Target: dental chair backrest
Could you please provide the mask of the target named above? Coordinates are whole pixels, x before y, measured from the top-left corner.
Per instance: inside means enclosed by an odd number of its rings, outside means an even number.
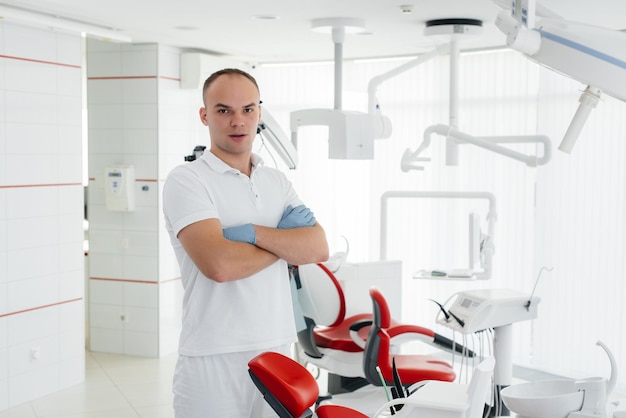
[[[304,316],[313,320],[316,325],[332,327],[337,325],[343,321],[346,313],[345,297],[341,286],[331,271],[320,262],[319,264],[307,264],[298,266],[298,270],[299,276],[302,286],[298,291],[298,297],[301,307]]]

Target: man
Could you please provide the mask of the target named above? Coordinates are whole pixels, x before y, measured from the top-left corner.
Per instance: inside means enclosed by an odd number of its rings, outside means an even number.
[[[258,85],[250,74],[236,69],[224,69],[213,74],[206,80],[203,90],[204,107],[199,110],[200,120],[210,129],[211,149],[195,161],[177,167],[170,173],[164,186],[163,205],[167,228],[180,266],[184,289],[182,329],[173,386],[175,418],[275,417],[247,373],[247,362],[257,354],[266,351],[277,351],[287,355],[296,337],[288,274],[288,263],[294,265],[324,261],[328,258],[328,246],[323,228],[317,223],[312,213],[300,200],[284,174],[275,169],[264,167],[260,158],[251,151],[261,117],[261,103]]]

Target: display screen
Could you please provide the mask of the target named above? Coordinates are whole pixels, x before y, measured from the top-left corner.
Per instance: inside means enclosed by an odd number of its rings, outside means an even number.
[[[460,305],[464,308],[470,308],[472,304],[472,300],[467,298],[465,298],[461,301]]]
[[[122,177],[122,173],[120,172],[109,172],[108,175],[108,177]]]

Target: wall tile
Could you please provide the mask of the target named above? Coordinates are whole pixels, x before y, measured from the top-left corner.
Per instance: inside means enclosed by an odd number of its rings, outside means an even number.
[[[158,63],[159,71],[159,76],[165,77],[180,78],[180,49],[159,45]]]
[[[124,277],[135,280],[150,281],[157,281],[158,277],[158,259],[156,254],[153,256],[142,256],[138,255],[126,256],[124,258]]]
[[[3,381],[7,380],[9,376],[8,365],[8,352],[7,348],[0,348],[0,382]],[[0,395],[0,399],[1,397],[3,395]]]
[[[94,174],[97,172],[99,177],[102,175],[99,168],[104,166],[108,161],[105,163],[98,163],[103,157],[112,154],[122,156],[124,145],[123,129],[93,129],[89,128],[89,172]],[[92,169],[92,165],[96,165],[99,170]]]
[[[0,378],[0,410],[4,410],[9,408],[8,391],[8,379],[6,380],[1,380]]]
[[[45,217],[54,215],[58,212],[59,202],[58,187],[26,187],[24,188],[13,188],[7,190],[7,218],[14,220],[24,219],[38,217]]]
[[[91,304],[113,305],[122,306],[124,303],[124,283],[117,281],[95,280],[89,280],[89,290],[90,292],[89,297]]]
[[[2,58],[0,58],[0,91],[4,90],[6,88],[5,77],[4,79],[5,69],[5,65],[6,59]],[[0,39],[0,52],[2,49],[2,39]],[[0,115],[0,121],[2,121],[3,116]],[[0,27],[0,34],[2,30]],[[4,55],[1,51],[0,54]],[[0,114],[2,113],[4,112],[0,112]]]
[[[57,184],[58,162],[58,158],[54,155],[14,155],[7,159],[6,170],[7,174],[6,179],[6,183],[13,186],[22,185],[53,184]],[[38,167],[38,170],[32,170],[31,167]]]
[[[123,255],[103,254],[94,253],[90,247],[89,266],[90,277],[120,279],[124,277]],[[90,245],[91,247],[91,240]]]
[[[85,272],[84,267],[79,270],[69,271],[64,271],[60,273],[59,284],[59,300],[63,301],[79,299],[83,299],[85,294],[85,282],[84,278]],[[84,315],[82,315],[83,319]]]
[[[58,33],[56,34],[57,50],[57,60],[63,64],[81,66],[82,64],[82,38],[73,34]]]
[[[32,372],[58,364],[60,355],[59,350],[59,335],[54,335],[44,338],[40,338],[20,344],[15,345],[9,348],[9,376],[13,377],[28,372]],[[40,354],[38,359],[33,358],[32,351],[38,349]]]
[[[159,222],[158,187],[158,183],[153,181],[138,181],[136,183],[136,211],[129,216],[132,220],[134,227],[139,230],[157,230],[161,224]],[[149,221],[141,222],[144,217],[149,219]]]
[[[130,154],[139,154],[158,155],[158,140],[159,132],[156,125],[150,128],[140,129],[127,129],[122,132],[121,137],[123,144],[123,152]]]
[[[69,342],[65,342],[63,337],[60,338],[61,344],[66,347],[61,349],[61,354],[60,358],[66,358],[75,356],[84,351],[84,327],[85,323],[84,308],[84,304],[82,300],[77,302],[66,303],[59,306],[59,312],[61,323],[60,334],[68,337],[74,339],[75,345]],[[82,338],[82,342],[75,341]]]
[[[60,125],[81,126],[82,108],[82,98],[79,94],[78,96],[57,96],[58,109],[57,110],[57,123]]]
[[[124,328],[124,324],[120,318],[120,317],[125,311],[123,306],[113,305],[105,305],[97,303],[91,303],[90,310],[90,324],[92,329],[95,328],[117,330],[121,330]]]
[[[8,347],[8,325],[7,323],[8,319],[7,317],[3,317],[1,318],[0,319],[0,348],[4,348]],[[1,312],[6,313],[6,310]]]
[[[130,282],[124,284],[123,288],[124,292],[124,300],[125,306],[130,307],[151,308],[155,309],[158,308],[158,303],[159,287],[157,284],[149,283],[134,283]]]
[[[89,106],[88,119],[88,123],[89,129],[123,129],[123,110],[119,105],[111,104],[94,104]]]
[[[59,383],[61,388],[64,388],[79,384],[85,380],[85,351],[83,347],[81,356],[80,355],[60,361],[59,367],[61,372]],[[73,340],[75,344],[79,339]],[[83,345],[84,347],[84,338],[83,340]]]
[[[5,81],[10,90],[15,91],[52,95],[57,93],[57,82],[51,83],[50,80],[56,80],[57,74],[57,66],[55,65],[16,59],[9,59],[5,61]]]
[[[5,314],[9,312],[8,307],[8,285],[6,282],[6,277],[1,280],[0,282],[0,315]],[[1,338],[0,339],[0,347],[4,346],[3,345]]]
[[[87,70],[87,78],[102,77],[118,77],[122,75],[122,62],[121,55],[117,52],[102,51],[96,52],[92,50],[93,43],[89,39],[87,50],[88,50],[86,71]]]
[[[6,141],[6,153],[19,155],[56,154],[59,142],[55,124],[50,124],[5,123]]]
[[[48,275],[40,277],[9,282],[7,286],[8,312],[19,312],[31,308],[45,306],[53,304],[58,301],[59,285],[59,278],[58,274],[52,275]]]
[[[8,251],[7,272],[8,281],[16,281],[35,278],[45,276],[51,272],[58,273],[59,263],[59,253],[55,247],[47,246],[40,246],[36,247],[28,246],[24,248]]]
[[[128,318],[128,322],[124,324],[124,329],[127,333],[129,331],[147,333],[158,333],[158,328],[159,320],[157,308],[143,308],[126,305],[124,308]]]
[[[59,363],[12,377],[10,381],[9,392],[9,406],[15,406],[21,404],[30,400],[38,398],[55,391],[59,390],[59,382],[60,370]]]
[[[123,111],[122,117],[123,121],[123,127],[126,129],[150,129],[158,126],[157,111],[157,107],[155,103],[144,104],[128,103],[124,103],[121,108]]]
[[[71,186],[62,186],[57,188],[59,199],[59,214],[70,215],[68,214],[80,215],[84,215],[84,187],[81,185],[73,185]]]
[[[122,80],[122,103],[127,104],[151,104],[155,106],[155,110],[158,102],[158,79],[156,78],[134,79],[126,79]]]
[[[56,53],[57,49],[56,38],[50,35],[50,31],[26,27],[10,23],[6,23],[4,28],[5,46],[5,54],[11,56],[34,59],[45,61],[56,62],[57,58]]]
[[[7,222],[7,232],[8,236],[13,237],[9,242],[9,250],[16,250],[29,248],[33,247],[52,246],[58,242],[59,234],[57,225],[55,223],[55,217],[38,217],[36,218],[9,220]]]
[[[135,255],[147,257],[154,257],[158,255],[158,236],[156,231],[143,231],[127,230],[124,234],[128,241],[128,247],[125,252],[126,255]]]
[[[58,173],[57,182],[61,184],[82,184],[82,158],[80,154],[71,155],[65,154],[58,155],[59,172]]]
[[[122,75],[127,76],[157,76],[157,48],[156,44],[145,44],[141,45],[135,44],[128,44],[123,46],[122,59]]]
[[[8,317],[7,328],[9,342],[9,346],[13,346],[21,344],[41,338],[53,336],[59,332],[59,313],[58,306],[41,309],[37,309]]]
[[[87,98],[90,112],[91,110],[91,105],[98,104],[118,104],[122,103],[122,91],[123,79],[89,79],[87,82]]]
[[[72,125],[62,125],[57,127],[58,135],[58,153],[62,154],[75,156],[82,153],[83,144],[82,131],[82,125],[76,123]],[[80,160],[82,163],[82,154],[81,156]]]
[[[43,94],[37,93],[7,90],[5,93],[5,121],[8,122],[32,124],[33,123],[48,125],[53,125],[57,123],[57,101],[56,96],[49,94]],[[33,118],[33,114],[34,106],[36,106],[37,112],[37,118]]]

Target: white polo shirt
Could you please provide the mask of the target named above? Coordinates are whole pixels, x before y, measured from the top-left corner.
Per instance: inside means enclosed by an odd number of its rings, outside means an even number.
[[[292,343],[296,338],[287,265],[284,260],[279,260],[265,269],[247,278],[225,283],[218,283],[203,275],[185,252],[177,236],[184,227],[201,220],[215,218],[220,219],[223,229],[249,223],[270,227],[276,227],[287,205],[297,206],[302,204],[286,176],[278,170],[264,166],[261,158],[253,154],[252,159],[253,166],[250,178],[239,171],[230,167],[210,152],[205,152],[199,159],[177,167],[170,173],[165,183],[163,193],[163,209],[167,228],[180,268],[184,290],[183,309],[183,326],[179,343],[179,354],[190,356],[202,356],[222,353],[254,350]]]

